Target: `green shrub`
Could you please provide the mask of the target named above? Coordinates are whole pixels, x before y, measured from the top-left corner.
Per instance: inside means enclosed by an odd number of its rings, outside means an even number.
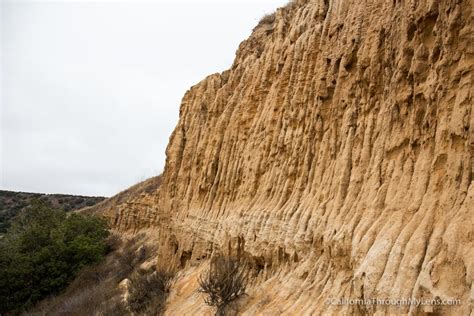
[[[0,241],[0,314],[8,312],[18,312],[24,310],[43,298],[50,295],[56,294],[65,288],[73,279],[78,270],[90,264],[98,262],[104,257],[107,249],[106,240],[108,232],[106,223],[101,219],[74,214],[67,216],[65,212],[53,209],[43,201],[34,201],[31,207],[20,212],[5,235]]]

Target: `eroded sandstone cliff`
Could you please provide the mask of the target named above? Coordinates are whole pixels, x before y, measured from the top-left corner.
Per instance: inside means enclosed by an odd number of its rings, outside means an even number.
[[[474,60],[472,0],[391,1],[316,0],[293,2],[262,21],[239,47],[231,69],[208,77],[188,91],[182,101],[179,121],[168,146],[166,165],[159,190],[136,197],[129,203],[105,211],[120,231],[132,233],[145,228],[159,235],[163,256],[174,257],[187,269],[188,279],[171,300],[169,314],[190,314],[208,311],[193,289],[196,284],[193,271],[215,251],[232,252],[251,259],[259,274],[240,310],[248,315],[261,313],[297,315],[327,313],[414,313],[431,311],[457,315],[473,313],[474,289],[474,183],[474,125],[472,72]],[[461,299],[462,304],[455,306],[375,306],[327,305],[326,300],[332,298],[409,298]]]

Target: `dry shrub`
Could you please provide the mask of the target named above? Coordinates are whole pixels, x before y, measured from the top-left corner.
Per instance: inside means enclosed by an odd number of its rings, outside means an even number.
[[[282,9],[287,12],[289,12],[297,9],[303,4],[309,1],[307,0],[290,0]],[[267,25],[273,25],[276,19],[276,14],[274,11],[273,13],[269,13],[264,15],[260,20],[256,28],[260,26]]]
[[[151,269],[149,270],[140,270],[134,273],[130,279],[128,305],[131,311],[135,313],[149,315],[161,315],[165,309],[165,305],[175,273],[161,269],[157,270]]]
[[[218,255],[211,260],[210,268],[203,274],[199,277],[199,292],[207,294],[207,298],[205,299],[205,303],[210,306],[216,308],[216,315],[224,315],[224,311],[230,303],[245,294],[245,292],[249,279],[248,269],[245,263],[235,258]]]
[[[121,247],[123,242],[122,241],[121,237],[115,233],[111,233],[108,237],[106,242],[107,244],[107,248],[108,252],[112,252],[117,251]]]
[[[285,5],[284,9],[288,11],[290,11],[298,8],[300,4],[301,5],[308,1],[306,0],[291,0]]]
[[[123,251],[117,254],[116,266],[115,268],[116,278],[120,281],[127,277],[142,263],[149,257],[150,250],[144,245],[138,247],[136,241],[128,241],[124,247]]]
[[[265,14],[260,20],[258,24],[260,27],[260,25],[273,24],[275,20],[275,13],[271,13],[269,14]]]

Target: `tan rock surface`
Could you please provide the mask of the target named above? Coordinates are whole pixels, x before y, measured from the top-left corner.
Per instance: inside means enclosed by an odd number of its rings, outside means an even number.
[[[208,77],[187,92],[182,101],[179,121],[167,148],[167,161],[160,188],[104,212],[113,219],[117,230],[133,232],[146,228],[161,235],[162,258],[173,256],[189,269],[188,279],[182,279],[175,290],[184,293],[171,299],[169,314],[201,314],[207,308],[190,289],[197,264],[217,250],[234,252],[252,259],[260,272],[240,310],[247,315],[304,315],[326,313],[417,313],[430,311],[456,315],[474,314],[474,187],[473,183],[474,153],[474,125],[472,72],[474,60],[472,0],[394,1],[317,0],[294,2],[276,11],[275,22],[261,23],[239,48],[232,69]],[[410,298],[462,299],[459,306],[337,306],[324,304],[329,298]],[[184,305],[182,296],[190,298]]]

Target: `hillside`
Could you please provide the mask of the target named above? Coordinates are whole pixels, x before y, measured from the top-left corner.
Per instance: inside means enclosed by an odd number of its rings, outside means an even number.
[[[133,217],[135,211],[140,211],[148,207],[152,207],[154,203],[153,194],[155,194],[161,183],[161,175],[152,177],[136,184],[129,188],[95,205],[81,209],[80,212],[85,214],[104,215],[108,217],[110,212],[123,215],[117,215],[121,217],[125,215],[126,216]],[[115,222],[116,218],[109,218],[109,220],[114,227],[118,224]],[[121,224],[127,226],[124,222]]]
[[[472,73],[474,61],[472,1],[409,1],[301,0],[292,2],[261,21],[248,39],[241,43],[231,69],[207,77],[187,91],[182,100],[179,120],[167,148],[167,160],[159,188],[148,193],[129,196],[123,207],[104,207],[99,211],[112,222],[115,230],[125,235],[146,232],[157,247],[156,261],[179,262],[181,270],[167,305],[168,315],[209,315],[211,311],[197,291],[199,275],[214,254],[220,252],[247,258],[256,274],[246,298],[239,302],[239,312],[250,315],[387,314],[419,314],[468,315],[473,313],[474,247],[474,122]],[[441,299],[446,305],[372,305],[330,304],[333,299],[374,299]]]
[[[53,207],[62,209],[66,211],[71,211],[80,209],[94,205],[105,199],[104,197],[94,197],[74,195],[54,194],[31,193],[0,190],[0,235],[6,232],[6,229],[9,227],[9,223],[21,210],[29,207],[33,199],[37,199],[49,203]]]

